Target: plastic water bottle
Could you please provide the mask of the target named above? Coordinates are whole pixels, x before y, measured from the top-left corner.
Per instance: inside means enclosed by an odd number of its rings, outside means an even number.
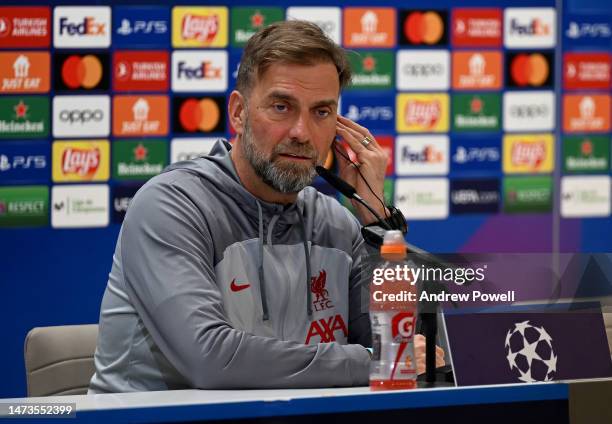
[[[379,275],[379,279],[374,284],[374,278],[370,286],[370,314],[372,330],[373,352],[370,367],[370,390],[415,389],[417,376],[414,344],[414,333],[417,314],[416,287],[410,280],[405,278],[408,274],[395,272],[403,269],[406,264],[406,246],[402,232],[393,230],[386,232],[380,251],[383,263],[376,268],[383,270],[393,270],[393,278],[389,271],[383,276]]]

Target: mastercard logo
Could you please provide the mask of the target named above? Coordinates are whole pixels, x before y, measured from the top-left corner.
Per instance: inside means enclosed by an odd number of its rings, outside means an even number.
[[[509,72],[512,79],[512,83],[520,87],[531,86],[539,87],[545,85],[550,80],[551,68],[549,59],[541,53],[519,53],[511,59]]]
[[[203,98],[190,98],[178,99],[180,103],[175,108],[175,122],[179,124],[177,130],[188,133],[199,132],[221,132],[225,130],[222,109],[224,102],[224,98],[208,97]]]
[[[97,86],[103,78],[103,67],[99,58],[93,55],[88,55],[82,56],[74,55],[67,58],[62,65],[61,74],[63,82],[68,88],[75,89],[80,88],[91,89]]]
[[[439,12],[429,11],[413,11],[406,14],[403,23],[403,40],[408,44],[416,44],[435,45],[445,42],[445,20]]]

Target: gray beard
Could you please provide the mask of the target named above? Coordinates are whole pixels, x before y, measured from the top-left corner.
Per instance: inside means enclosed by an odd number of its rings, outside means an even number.
[[[288,144],[276,145],[269,159],[263,152],[259,150],[251,134],[250,123],[246,120],[241,142],[242,152],[255,171],[256,175],[260,177],[265,183],[277,191],[283,193],[297,193],[307,186],[311,184],[316,174],[314,166],[301,166],[297,164],[285,163],[279,165],[275,160],[281,152],[290,152],[307,156],[316,155],[316,153],[312,147],[298,142],[291,142]]]

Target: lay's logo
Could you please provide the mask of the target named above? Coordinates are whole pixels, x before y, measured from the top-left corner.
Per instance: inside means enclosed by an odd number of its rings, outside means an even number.
[[[449,99],[448,95],[444,93],[427,95],[417,94],[399,94],[396,101],[396,126],[398,132],[444,132],[448,131],[449,123]]]
[[[109,145],[108,141],[77,142],[55,142],[53,145],[53,181],[58,182],[81,181],[106,181],[109,177]]]
[[[228,43],[228,9],[225,7],[177,7],[172,8],[172,43],[174,47],[225,47]]]
[[[504,137],[503,144],[503,168],[505,173],[545,173],[552,172],[553,168],[554,146],[554,138],[552,134],[541,134],[537,135],[508,135]]]

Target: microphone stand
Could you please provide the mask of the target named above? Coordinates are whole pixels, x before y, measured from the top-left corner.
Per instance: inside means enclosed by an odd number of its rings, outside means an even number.
[[[357,194],[355,188],[348,183],[325,168],[317,165],[316,172],[333,187],[339,191],[348,198],[355,200],[369,210],[381,225],[371,225],[366,227],[362,227],[361,232],[365,240],[369,245],[379,249],[383,242],[385,231],[393,229],[366,201]],[[428,302],[421,302],[427,309],[431,308],[432,312],[419,312],[419,320],[425,333],[426,343],[426,371],[425,378],[426,386],[430,387],[434,385],[436,381],[435,353],[437,332],[437,315],[436,313],[438,306],[437,302]],[[407,252],[421,260],[431,265],[448,267],[453,265],[445,263],[431,254],[410,244],[407,244]],[[444,376],[441,380],[447,382],[452,381],[452,372],[449,367],[445,367]],[[439,289],[442,285],[438,283],[435,289]],[[418,308],[422,311],[425,308]]]

